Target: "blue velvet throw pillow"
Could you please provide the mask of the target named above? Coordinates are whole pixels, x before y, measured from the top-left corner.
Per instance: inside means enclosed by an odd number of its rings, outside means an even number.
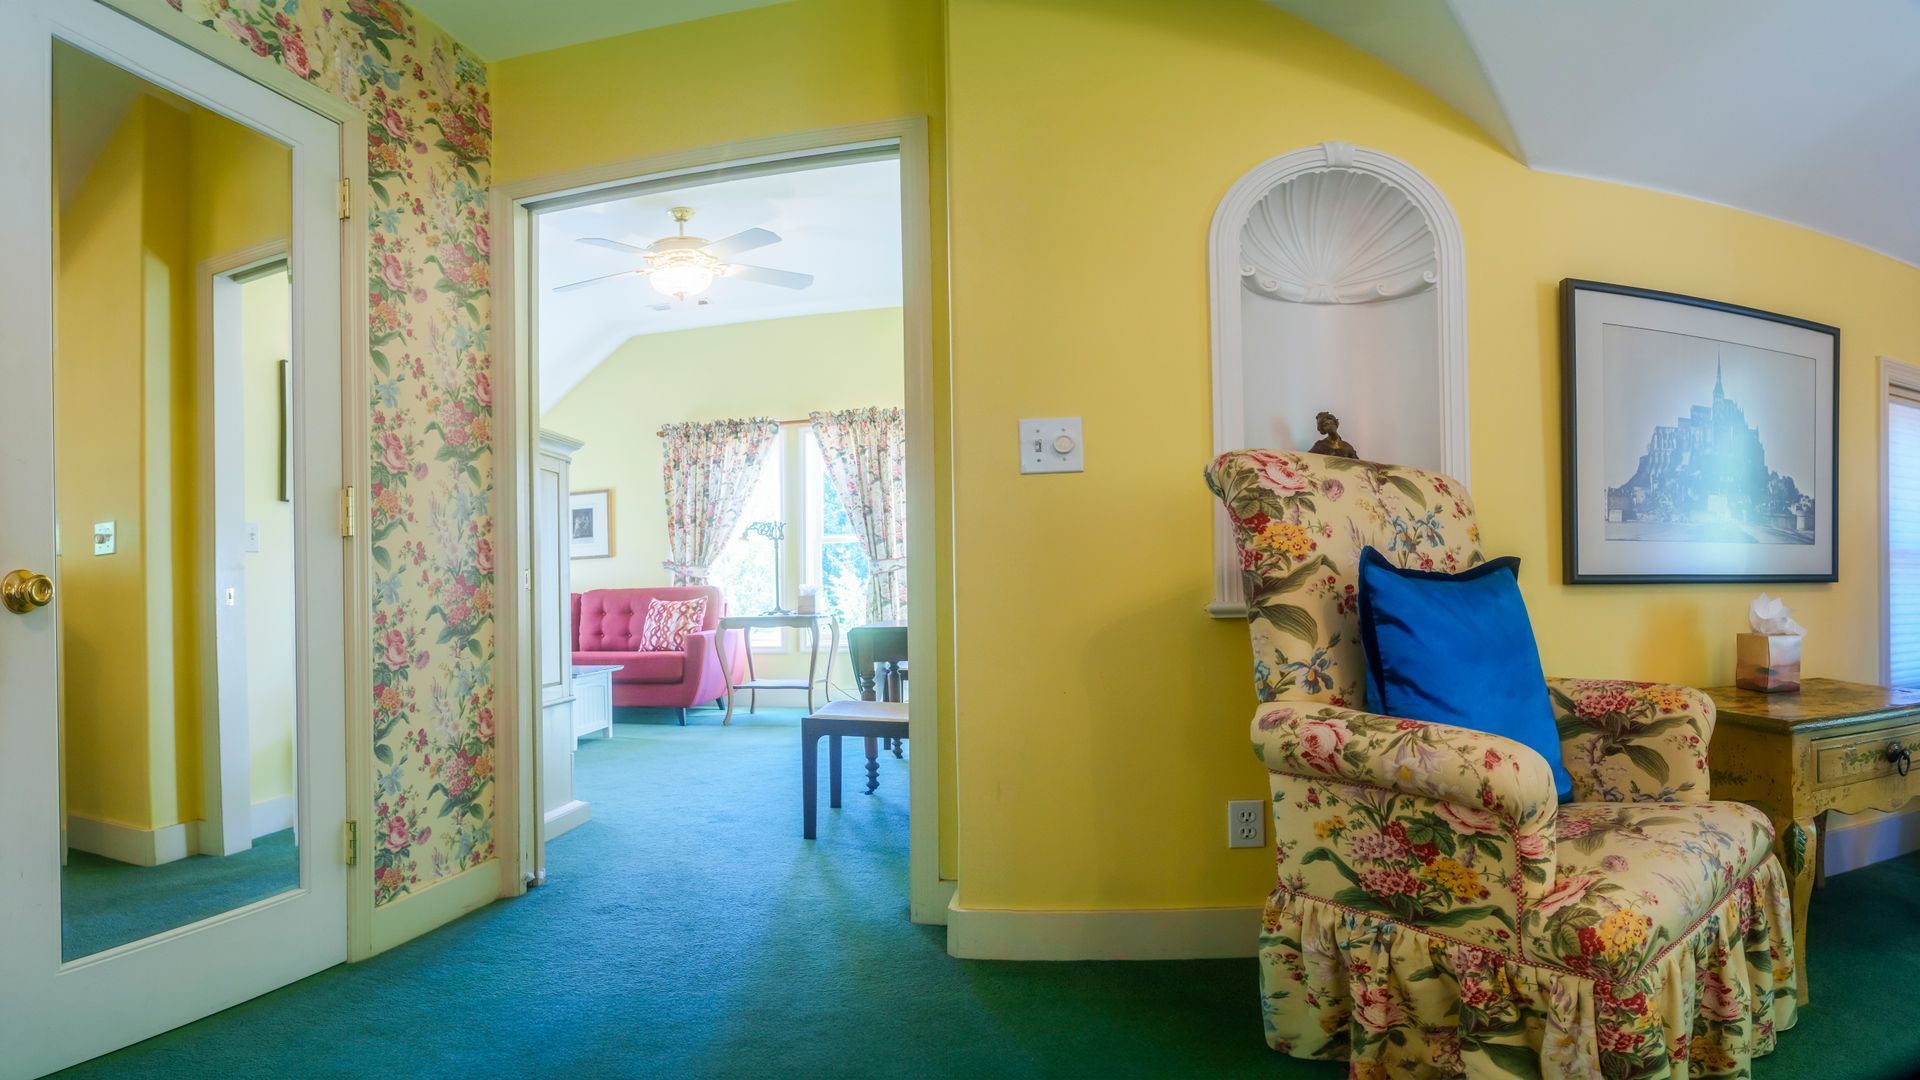
[[[1539,752],[1550,766],[1560,800],[1571,798],[1571,777],[1562,762],[1556,725],[1540,659],[1517,579],[1518,558],[1496,558],[1457,574],[1398,568],[1371,546],[1360,554],[1358,613],[1366,657],[1368,706],[1371,712],[1471,729],[1513,739]]]

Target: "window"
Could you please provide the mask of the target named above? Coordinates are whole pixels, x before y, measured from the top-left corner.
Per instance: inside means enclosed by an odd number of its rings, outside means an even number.
[[[820,610],[833,613],[843,631],[868,621],[866,590],[871,568],[855,526],[828,475],[817,440],[807,425],[787,425],[770,453],[748,504],[711,571],[710,581],[722,590],[731,614],[753,614],[778,606],[795,607],[801,587],[815,588]],[[742,535],[751,523],[774,519],[788,525],[782,548],[781,596],[777,605],[774,594],[774,550],[770,540]],[[777,627],[752,630],[750,646],[765,652],[789,647],[787,632]]]
[[[823,456],[811,428],[804,430],[808,499],[809,549],[815,554],[809,558],[810,582],[818,587],[821,610],[831,611],[844,629],[868,622],[866,589],[871,568],[855,526],[825,468]]]
[[[1887,549],[1888,679],[1895,687],[1920,687],[1920,391],[1889,384],[1887,406]]]
[[[722,590],[730,615],[760,614],[776,607],[773,543],[765,538],[742,535],[753,521],[784,520],[783,476],[784,438],[776,441],[765,461],[753,492],[720,555],[710,569],[710,582]],[[749,645],[756,649],[778,649],[784,645],[784,632],[778,627],[749,630]]]

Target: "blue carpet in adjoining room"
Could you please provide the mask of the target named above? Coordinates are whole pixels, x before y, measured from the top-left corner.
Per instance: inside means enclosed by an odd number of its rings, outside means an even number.
[[[883,756],[879,793],[865,797],[858,741],[848,743],[845,809],[821,811],[819,841],[800,840],[797,710],[765,710],[723,729],[710,708],[678,728],[670,714],[622,710],[614,739],[587,738],[576,755],[579,795],[590,802],[594,819],[550,845],[549,884],[363,963],[333,970],[74,1070],[78,1075],[207,1077],[409,1076],[650,1077],[773,1075],[803,1077],[1342,1077],[1342,1065],[1291,1061],[1263,1045],[1253,960],[1027,964],[957,961],[944,954],[944,930],[906,921],[907,763]],[[1905,929],[1920,925],[1920,856],[1836,877],[1816,898],[1811,929],[1815,1002],[1754,1072],[1759,1079],[1889,1077],[1920,1061],[1920,1029],[1882,1023],[1889,997],[1912,986],[1920,950]]]

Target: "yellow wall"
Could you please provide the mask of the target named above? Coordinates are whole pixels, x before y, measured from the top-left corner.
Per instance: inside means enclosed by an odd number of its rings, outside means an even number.
[[[930,144],[932,262],[934,266],[934,438],[942,446],[948,439],[944,86],[941,70],[942,0],[794,0],[790,2],[498,62],[489,71],[494,138],[493,180],[503,184],[590,166],[751,139],[889,119],[926,117]],[[954,683],[950,677],[940,684],[941,860],[943,877],[956,869]],[[942,599],[937,626],[944,669],[951,673],[953,566],[943,541],[935,591]],[[951,532],[945,463],[937,463],[943,495],[935,509],[935,532],[944,539]],[[647,85],[698,87],[669,97],[635,91],[635,72],[645,71]],[[715,78],[714,58],[724,58],[725,77]]]
[[[147,136],[147,110],[136,106],[119,126],[60,215],[55,414],[62,642],[64,751],[69,812],[145,828],[153,825],[148,749],[145,576],[140,523],[144,481],[137,444],[143,424],[142,319],[126,305],[145,293],[142,247],[142,182]],[[117,555],[92,555],[92,524],[106,519],[117,522]]]
[[[196,819],[201,815],[200,746],[203,620],[211,618],[202,581],[199,368],[195,323],[196,269],[203,258],[287,232],[290,171],[286,149],[221,117],[166,96],[138,96],[61,213],[56,382],[57,480],[61,539],[64,760],[69,812],[147,830]],[[100,557],[92,553],[92,524],[116,522],[116,553]]]
[[[1245,627],[1209,620],[1211,503],[1198,474],[1211,449],[1205,236],[1217,201],[1244,171],[1276,154],[1332,139],[1387,151],[1421,169],[1451,201],[1465,231],[1470,335],[1473,485],[1487,548],[1523,557],[1523,586],[1549,672],[1719,683],[1732,677],[1732,640],[1755,586],[1562,586],[1557,281],[1575,275],[1713,297],[1841,326],[1841,583],[1778,588],[1809,628],[1808,673],[1872,681],[1877,667],[1875,356],[1920,357],[1920,270],[1778,221],[1656,193],[1526,170],[1458,116],[1385,66],[1256,0],[1171,4],[1150,0],[949,0],[949,68],[959,695],[960,903],[987,908],[1118,908],[1253,904],[1272,885],[1271,853],[1224,848],[1221,804],[1266,791],[1246,738],[1253,701]],[[1019,477],[1006,434],[1021,415],[1084,415],[1088,471],[1074,476]],[[1033,639],[1008,625],[1040,625],[1052,663],[1031,663]]]
[[[246,587],[246,667],[250,768],[250,801],[257,803],[293,794],[295,683],[294,537],[292,503],[280,501],[281,475],[279,465],[282,406],[280,363],[291,355],[291,308],[288,276],[282,271],[240,285],[245,474],[244,495],[246,520],[260,528],[259,551],[242,554]]]

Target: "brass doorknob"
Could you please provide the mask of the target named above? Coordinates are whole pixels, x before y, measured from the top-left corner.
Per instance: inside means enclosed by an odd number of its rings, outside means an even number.
[[[17,568],[0,581],[0,601],[11,612],[23,614],[49,603],[54,595],[54,584],[47,576]]]

